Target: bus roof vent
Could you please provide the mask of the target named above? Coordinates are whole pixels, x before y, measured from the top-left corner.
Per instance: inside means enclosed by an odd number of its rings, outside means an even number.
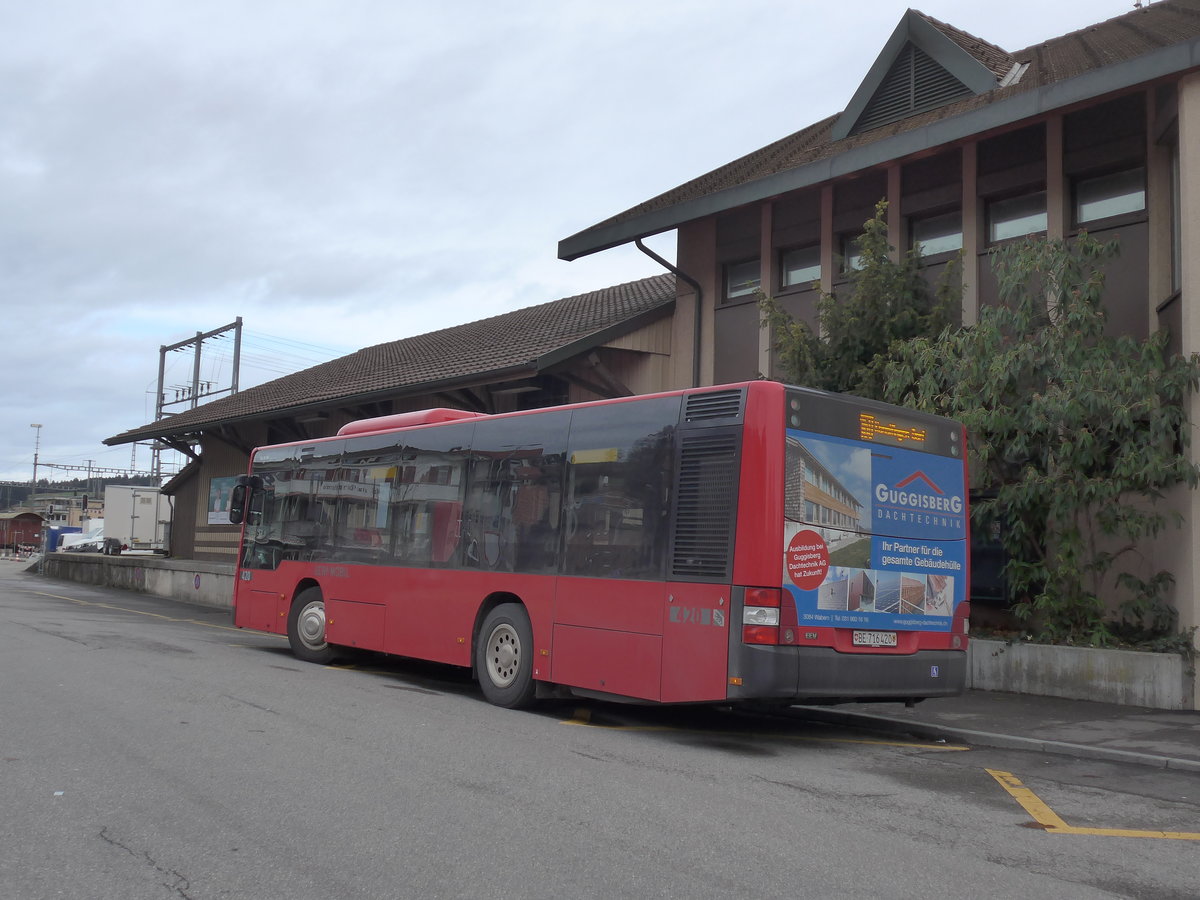
[[[742,414],[745,393],[743,389],[738,388],[691,394],[687,395],[684,412],[684,422],[690,422],[735,418]]]
[[[434,408],[430,409],[357,420],[344,425],[337,432],[338,436],[358,435],[409,427],[455,421],[460,419],[480,417],[485,414],[449,408]]]
[[[686,580],[726,580],[730,579],[737,494],[738,454],[738,432],[731,429],[723,432],[702,431],[681,435],[679,477],[677,486],[671,560],[672,576]]]

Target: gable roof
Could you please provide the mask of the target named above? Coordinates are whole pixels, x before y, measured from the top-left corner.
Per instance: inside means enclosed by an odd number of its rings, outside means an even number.
[[[949,103],[962,96],[982,94],[995,88],[1016,66],[1011,57],[999,48],[913,10],[908,10],[896,28],[846,108],[831,127],[830,138],[834,140]]]
[[[1012,53],[911,9],[892,36],[845,111],[818,122],[566,238],[559,242],[559,258],[572,259],[675,228],[686,222],[816,184],[1100,96],[1197,67],[1200,62],[1200,0],[1159,0],[1143,8]],[[839,123],[858,122],[862,110],[885,80],[890,67],[907,44],[930,54],[941,68],[967,85],[972,93],[873,128],[840,136]],[[979,66],[997,81],[993,88],[976,93],[982,82]],[[965,55],[955,55],[947,45],[958,47]]]
[[[206,428],[243,421],[281,416],[340,403],[360,403],[484,382],[532,375],[670,313],[675,297],[675,277],[663,274],[368,348],[105,439],[106,445],[195,434]]]

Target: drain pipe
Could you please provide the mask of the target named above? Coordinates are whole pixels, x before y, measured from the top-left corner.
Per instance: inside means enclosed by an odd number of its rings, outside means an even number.
[[[694,317],[692,383],[693,388],[700,386],[701,319],[703,291],[698,282],[656,253],[644,245],[641,239],[637,237],[635,244],[639,250],[657,262],[677,277],[682,280],[693,288],[696,296]]]

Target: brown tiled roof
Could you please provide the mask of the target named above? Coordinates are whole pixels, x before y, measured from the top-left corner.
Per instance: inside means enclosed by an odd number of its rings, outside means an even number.
[[[921,13],[916,13],[1002,78],[1017,61],[1030,66],[1017,83],[958,101],[872,130],[834,141],[830,135],[839,115],[822,120],[607,219],[561,242],[560,255],[569,258],[677,225],[689,219],[738,205],[713,196],[809,164],[833,159],[849,151],[1102,68],[1133,60],[1159,49],[1200,37],[1200,0],[1158,0],[1145,7],[1011,53]],[[637,232],[636,219],[694,201],[706,201],[703,208],[675,218],[656,216],[652,229],[590,244],[589,233],[628,222],[628,232]]]
[[[1003,78],[1013,67],[1015,60],[1013,56],[999,47],[957,28],[918,11],[914,11],[931,25],[975,58],[992,72],[999,79]]]
[[[418,393],[451,385],[485,381],[491,377],[527,375],[639,326],[646,318],[665,313],[675,298],[675,277],[663,274],[400,340],[380,344],[205,404],[177,415],[106,439],[103,443],[113,445],[151,438],[187,435],[224,423],[284,414],[293,410],[350,401]]]

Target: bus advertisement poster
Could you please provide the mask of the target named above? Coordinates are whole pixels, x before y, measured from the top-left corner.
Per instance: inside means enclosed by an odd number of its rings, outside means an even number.
[[[783,586],[795,604],[798,625],[897,630],[950,631],[954,607],[966,597],[967,508],[962,460],[896,447],[864,447],[858,442],[788,429]]]

